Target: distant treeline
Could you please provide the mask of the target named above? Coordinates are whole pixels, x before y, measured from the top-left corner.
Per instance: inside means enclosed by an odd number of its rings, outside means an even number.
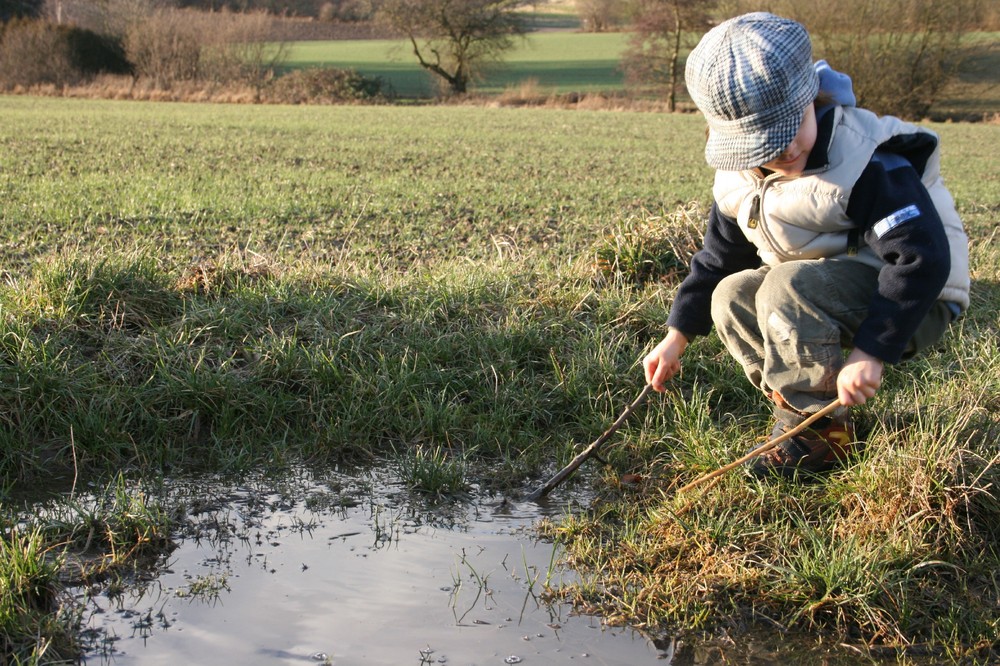
[[[276,18],[264,10],[241,12],[225,10],[207,11],[150,0],[107,0],[85,3],[72,0],[47,1],[37,17],[23,8],[0,25],[0,92],[38,92],[50,94],[86,86],[95,87],[99,96],[156,100],[169,91],[168,99],[225,99],[229,101],[299,103],[383,102],[394,94],[381,79],[362,76],[350,69],[318,68],[282,72],[290,42],[274,40],[274,23],[334,24],[318,21]]]
[[[233,11],[266,11],[273,14],[296,16],[308,16],[315,17],[319,16],[324,5],[328,4],[329,0],[177,0],[176,5],[180,7],[186,7],[212,11],[217,11],[225,9]]]
[[[154,0],[148,4],[170,7],[198,9],[206,11],[263,12],[279,16],[304,17],[344,20],[340,6],[346,3],[343,0]],[[19,18],[39,18],[47,13],[54,14],[60,11],[73,16],[78,5],[97,5],[102,3],[91,0],[0,0],[0,24]]]
[[[41,15],[45,4],[45,0],[0,0],[0,23],[5,23],[11,20],[19,18],[35,18]]]

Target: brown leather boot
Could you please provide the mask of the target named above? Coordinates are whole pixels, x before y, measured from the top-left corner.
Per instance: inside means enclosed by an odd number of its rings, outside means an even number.
[[[821,419],[802,432],[788,439],[746,463],[750,472],[761,478],[775,475],[790,479],[805,478],[831,470],[848,457],[859,447],[853,422],[844,409],[843,413]],[[771,434],[771,439],[778,437],[801,423],[811,415],[794,410],[775,392],[775,425]]]

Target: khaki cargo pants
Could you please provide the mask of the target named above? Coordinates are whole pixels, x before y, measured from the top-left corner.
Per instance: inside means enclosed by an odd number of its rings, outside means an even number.
[[[854,333],[867,315],[869,301],[877,286],[878,271],[864,264],[848,260],[818,260],[814,261],[794,261],[775,266],[743,271],[726,277],[713,292],[712,317],[720,337],[729,351],[743,367],[748,379],[770,397],[776,389],[793,409],[808,413],[817,411],[837,397],[836,380],[845,358],[844,349],[851,346]],[[924,320],[908,346],[904,357],[909,357],[935,343],[942,337],[952,319],[951,310],[939,300]]]

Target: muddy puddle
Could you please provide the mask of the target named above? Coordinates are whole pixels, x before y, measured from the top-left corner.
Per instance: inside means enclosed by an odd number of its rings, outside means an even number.
[[[173,550],[141,580],[99,589],[73,591],[85,611],[86,664],[453,664],[624,664],[663,663],[664,654],[634,629],[603,627],[599,618],[576,615],[568,605],[546,603],[542,596],[544,586],[572,580],[573,573],[559,567],[560,553],[552,543],[536,540],[532,526],[542,517],[579,509],[580,500],[564,497],[545,505],[509,502],[499,497],[472,497],[459,501],[430,503],[373,473],[360,477],[330,472],[318,477],[299,473],[293,480],[250,482],[236,487],[204,480],[175,482],[170,493],[184,498],[184,519]]]

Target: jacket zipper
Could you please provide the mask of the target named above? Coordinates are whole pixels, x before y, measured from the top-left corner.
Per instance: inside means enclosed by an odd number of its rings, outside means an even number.
[[[759,228],[760,234],[771,253],[779,257],[784,261],[791,260],[792,256],[784,252],[779,246],[769,231],[767,223],[763,218],[762,209],[763,198],[766,190],[772,181],[782,176],[770,175],[762,179],[756,192],[754,193],[748,217],[748,227],[752,229]]]

